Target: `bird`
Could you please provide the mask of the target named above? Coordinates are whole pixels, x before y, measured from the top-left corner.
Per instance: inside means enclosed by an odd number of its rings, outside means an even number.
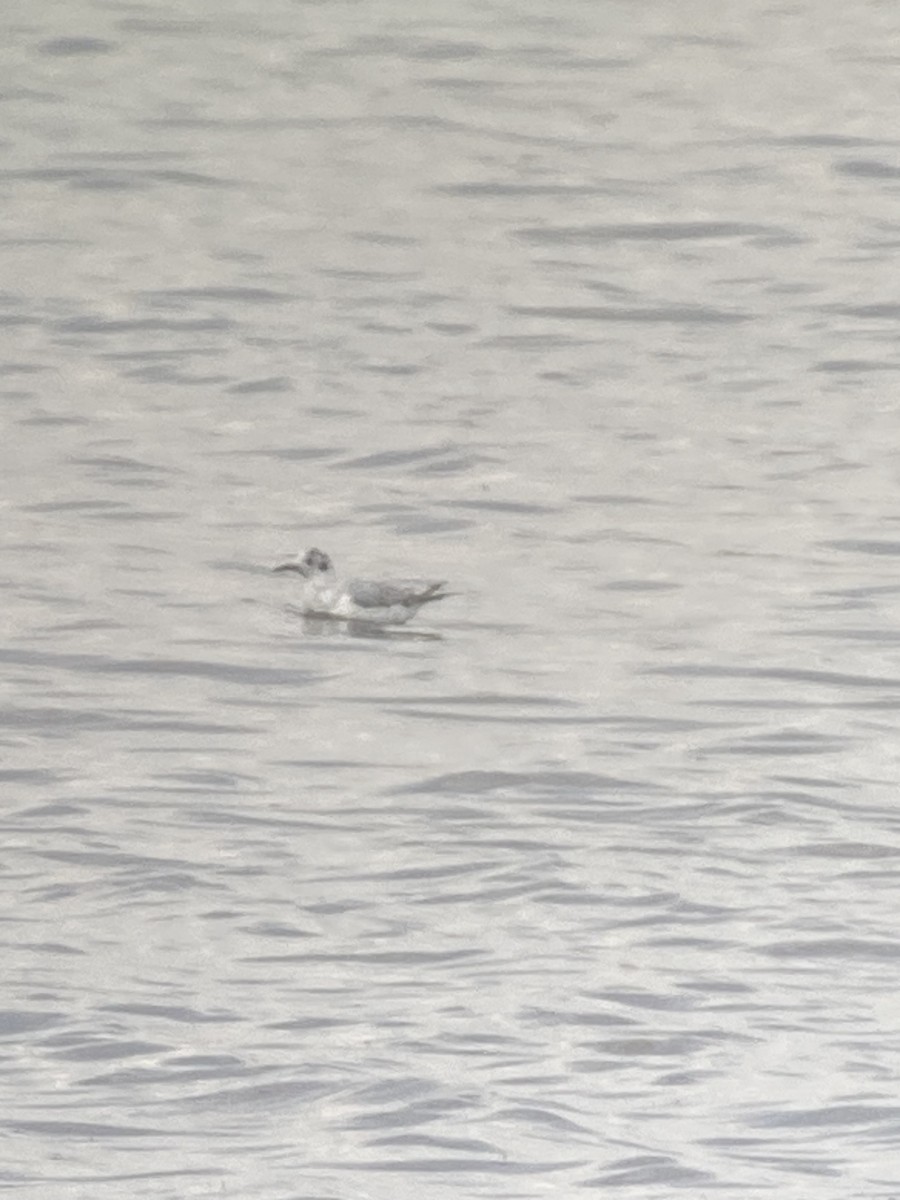
[[[417,580],[374,580],[350,579],[344,582],[338,580],[330,555],[317,548],[310,548],[305,554],[278,564],[272,569],[276,572],[297,572],[304,578],[300,607],[303,615],[331,617],[342,620],[380,625],[404,624],[413,617],[422,606],[450,595],[444,591],[445,581],[429,582]]]

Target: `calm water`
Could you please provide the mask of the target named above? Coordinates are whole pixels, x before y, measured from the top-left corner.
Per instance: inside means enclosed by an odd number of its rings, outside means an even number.
[[[213,1197],[276,1200],[567,1197],[598,1189],[630,1197],[900,1198],[900,807],[897,802],[900,653],[898,9],[893,4],[514,4],[104,3],[9,4],[0,19],[2,259],[2,815],[4,889],[0,1185],[40,1200]],[[297,582],[268,571],[278,557],[319,544],[347,571],[447,578],[456,595],[392,638],[303,624],[291,609]]]

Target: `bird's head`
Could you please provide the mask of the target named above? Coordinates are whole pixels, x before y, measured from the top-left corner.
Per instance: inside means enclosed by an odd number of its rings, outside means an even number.
[[[306,552],[303,557],[289,560],[274,567],[274,571],[296,571],[308,579],[313,577],[320,572],[324,573],[333,570],[333,565],[329,556],[324,552],[316,548],[312,548]]]

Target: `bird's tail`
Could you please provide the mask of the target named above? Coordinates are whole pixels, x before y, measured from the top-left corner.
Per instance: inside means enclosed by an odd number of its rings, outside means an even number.
[[[417,607],[429,602],[446,598],[455,594],[441,590],[446,586],[445,581],[441,581],[430,585],[422,591],[411,597],[409,603]]]

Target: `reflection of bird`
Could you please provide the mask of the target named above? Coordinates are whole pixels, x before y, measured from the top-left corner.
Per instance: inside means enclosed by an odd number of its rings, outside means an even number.
[[[312,548],[305,555],[276,565],[274,571],[296,571],[304,578],[300,609],[306,615],[330,616],[339,619],[380,624],[401,624],[407,622],[424,604],[441,599],[450,594],[443,591],[444,583],[413,580],[379,581],[352,579],[342,583],[338,580],[330,556],[318,549]]]

